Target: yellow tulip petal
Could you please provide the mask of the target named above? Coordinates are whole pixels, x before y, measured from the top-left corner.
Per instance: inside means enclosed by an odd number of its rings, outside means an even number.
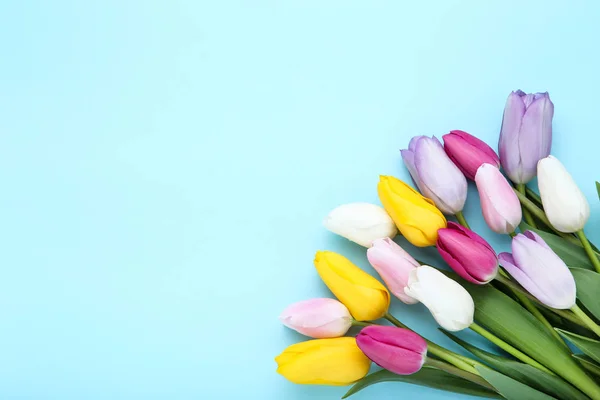
[[[276,358],[278,365],[277,372],[293,382],[301,384],[347,385],[359,380],[368,373],[370,366],[370,361],[359,349],[354,338],[343,337],[341,338],[312,340],[291,346]],[[286,362],[281,362],[282,358]]]

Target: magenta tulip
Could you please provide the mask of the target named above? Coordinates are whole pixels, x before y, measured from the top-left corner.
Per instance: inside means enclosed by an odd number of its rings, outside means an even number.
[[[516,281],[520,283],[526,290],[547,306],[558,309],[569,309],[575,305],[576,297],[576,284],[573,276],[564,262],[546,243],[540,236],[530,230],[518,235],[512,239],[512,253],[503,253],[499,254],[500,263]]]
[[[521,221],[522,215],[521,205],[518,198],[514,192],[511,186],[496,166],[488,164],[483,164],[478,170],[475,177],[475,181],[479,192],[482,211],[485,221],[492,230],[498,233],[505,234],[513,233]]]
[[[363,328],[356,338],[358,346],[366,356],[378,365],[394,373],[401,375],[408,375],[413,374],[419,371],[425,362],[427,351],[427,343],[421,336],[407,329],[388,326],[376,326],[374,325]]]
[[[373,240],[372,247],[367,250],[367,257],[370,263],[379,274],[393,294],[403,302],[407,304],[414,304],[419,301],[405,294],[404,289],[408,282],[410,271],[421,265],[397,244],[389,238],[383,239]]]
[[[454,163],[464,174],[469,179],[474,180],[478,168],[485,163],[500,167],[500,161],[498,156],[492,148],[484,142],[466,132],[459,130],[454,130],[443,136],[444,144],[444,149],[446,153]]]
[[[448,227],[438,231],[437,249],[442,257],[451,268],[460,276],[470,282],[477,284],[486,284],[496,277],[498,270],[498,260],[495,252],[491,246],[481,237],[474,232],[454,222],[448,222]]]
[[[331,338],[343,336],[348,331],[352,324],[352,317],[348,309],[340,302],[336,300],[328,298],[316,298],[295,303],[287,307],[282,313],[279,318],[284,325],[304,335],[315,338]]]

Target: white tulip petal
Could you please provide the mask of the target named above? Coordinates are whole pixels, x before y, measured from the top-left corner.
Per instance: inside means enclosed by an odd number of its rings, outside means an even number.
[[[339,206],[330,212],[323,222],[326,229],[358,244],[364,247],[370,247],[374,240],[388,237],[392,238],[397,235],[397,229],[392,219],[382,207],[368,203],[350,203]]]

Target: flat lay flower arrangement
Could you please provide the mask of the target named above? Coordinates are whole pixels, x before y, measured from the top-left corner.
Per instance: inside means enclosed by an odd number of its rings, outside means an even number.
[[[497,154],[489,145],[468,133],[454,130],[443,136],[443,145],[436,137],[415,136],[400,154],[418,190],[393,176],[381,176],[376,188],[382,205],[363,203],[347,203],[332,210],[324,221],[325,228],[366,248],[366,257],[386,286],[342,255],[331,251],[317,251],[314,260],[315,269],[335,298],[312,298],[288,306],[279,317],[284,325],[307,336],[307,340],[288,347],[276,359],[279,373],[295,384],[351,386],[344,398],[379,382],[399,381],[481,397],[515,399],[600,399],[600,250],[586,238],[583,229],[590,216],[589,203],[561,162],[551,155],[553,106],[548,93],[526,94],[519,90],[509,94],[504,111]],[[392,295],[407,305],[422,303],[431,313],[443,333],[466,350],[462,355],[425,339],[388,312]],[[512,252],[497,254],[490,244],[470,228],[462,213],[467,195],[467,179],[476,182],[484,220],[493,232],[512,236]],[[421,263],[392,240],[399,233],[415,246],[436,250],[450,268]],[[493,353],[467,342],[455,332],[472,330],[499,350]],[[525,186],[537,175],[538,190]],[[372,362],[382,368],[369,374]]]

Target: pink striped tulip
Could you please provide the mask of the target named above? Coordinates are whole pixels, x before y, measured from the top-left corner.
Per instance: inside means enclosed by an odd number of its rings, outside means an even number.
[[[474,180],[477,170],[482,164],[486,163],[500,167],[500,161],[498,156],[492,148],[484,142],[466,132],[459,130],[454,130],[443,136],[444,146],[445,152],[454,163],[463,173],[469,179]]]
[[[386,284],[392,294],[407,304],[414,304],[419,301],[405,294],[404,290],[408,282],[410,271],[421,265],[397,244],[389,238],[374,240],[372,247],[367,250],[367,257],[370,263],[379,274]]]
[[[503,253],[499,254],[500,263],[516,281],[520,283],[526,290],[547,306],[557,309],[569,309],[575,305],[576,297],[576,286],[574,278],[569,269],[559,256],[555,254],[542,238],[532,231],[527,231],[523,234],[518,234],[512,241],[512,253]]]
[[[522,212],[519,200],[509,183],[496,166],[489,164],[484,164],[477,170],[475,181],[479,192],[482,211],[485,220],[489,227],[495,232],[502,234],[512,233],[520,223],[522,218]]]
[[[477,284],[486,284],[496,277],[498,270],[498,259],[494,250],[483,238],[472,231],[454,222],[448,222],[448,227],[438,231],[437,249],[442,257],[455,272],[463,278],[470,282]]]
[[[357,344],[366,356],[378,365],[394,373],[401,375],[409,375],[418,372],[422,367],[426,359],[427,349],[427,343],[421,336],[407,329],[388,326],[376,326],[374,325],[363,328],[356,338]]]
[[[352,318],[348,309],[340,302],[336,300],[328,298],[316,298],[295,303],[287,307],[282,313],[279,318],[284,325],[304,335],[315,338],[331,338],[343,336],[348,331],[352,324]]]

